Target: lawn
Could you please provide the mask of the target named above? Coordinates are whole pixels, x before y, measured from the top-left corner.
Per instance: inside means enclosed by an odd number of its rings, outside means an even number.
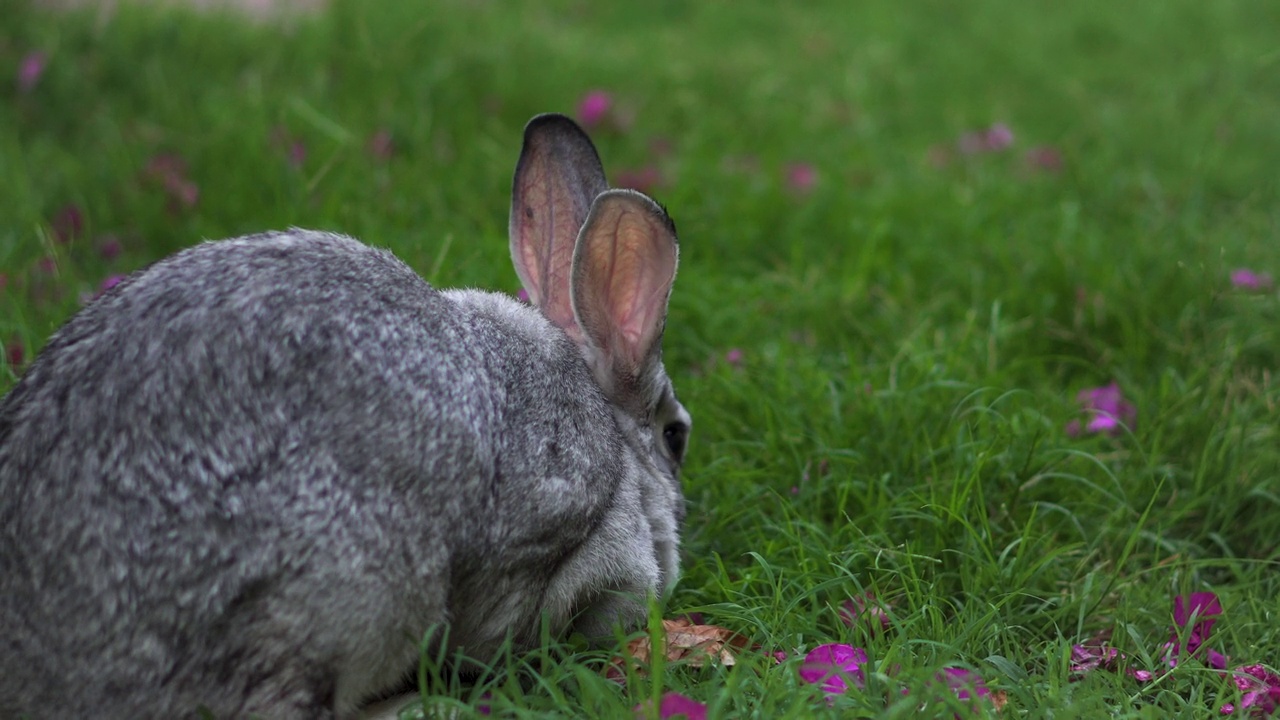
[[[644,187],[668,208],[680,229],[682,257],[665,339],[667,367],[695,421],[683,486],[690,503],[683,552],[685,576],[660,613],[724,627],[747,638],[732,667],[686,660],[627,666],[620,679],[601,671],[622,646],[590,650],[570,639],[529,656],[501,659],[480,679],[461,679],[435,657],[423,658],[424,707],[505,717],[631,717],[633,707],[673,691],[706,705],[708,718],[907,717],[1208,717],[1265,712],[1276,701],[1230,672],[1242,666],[1280,667],[1280,300],[1269,274],[1280,274],[1280,5],[1231,0],[1128,3],[1036,1],[633,3],[340,0],[325,12],[257,22],[230,15],[136,6],[56,14],[19,0],[0,0],[0,343],[0,390],[9,387],[55,327],[114,278],[197,241],[295,225],[341,231],[392,249],[435,285],[518,289],[505,244],[511,177],[525,120],[542,111],[583,116],[614,182]],[[805,656],[836,652],[847,674],[824,683]]]

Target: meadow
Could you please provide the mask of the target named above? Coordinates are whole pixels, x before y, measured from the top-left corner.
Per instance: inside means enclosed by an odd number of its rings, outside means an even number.
[[[699,657],[613,665],[625,642],[595,650],[570,637],[530,655],[500,658],[482,678],[458,678],[447,658],[423,657],[421,701],[402,716],[619,717],[673,715],[681,695],[692,718],[1190,717],[1269,715],[1280,701],[1280,386],[1280,298],[1270,275],[1280,273],[1280,5],[1231,0],[1132,3],[1012,1],[641,3],[338,0],[321,12],[252,19],[228,13],[137,5],[54,12],[25,0],[0,3],[0,340],[0,391],[11,385],[57,325],[117,278],[196,241],[294,225],[340,231],[393,250],[434,284],[518,291],[506,244],[510,181],[524,122],[549,110],[579,116],[595,140],[613,183],[643,188],[666,206],[678,224],[682,256],[665,337],[666,366],[695,422],[683,483],[689,503],[681,584],[654,617],[687,618],[742,634],[731,667]]]

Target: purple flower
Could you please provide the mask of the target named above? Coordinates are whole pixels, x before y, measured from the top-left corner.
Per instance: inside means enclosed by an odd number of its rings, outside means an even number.
[[[935,677],[940,682],[945,682],[950,689],[955,693],[956,697],[962,701],[974,700],[975,709],[979,698],[990,698],[991,694],[980,675],[968,669],[956,667],[947,667]]]
[[[99,293],[104,292],[114,287],[124,280],[128,276],[121,274],[114,274],[103,279],[99,287]]]
[[[988,128],[980,131],[971,131],[962,134],[957,142],[957,147],[962,154],[969,155],[998,152],[1008,149],[1014,143],[1015,137],[1010,127],[1004,123],[995,123]]]
[[[75,204],[69,204],[62,207],[54,216],[51,221],[51,229],[54,242],[61,244],[68,244],[79,237],[82,233],[84,228],[84,220],[82,211]]]
[[[369,139],[366,146],[367,151],[371,157],[384,162],[390,160],[394,154],[395,148],[393,137],[389,130],[385,129],[380,129],[373,134]]]
[[[667,692],[661,698],[659,704],[659,718],[666,720],[670,718],[684,717],[690,720],[705,720],[707,713],[706,705],[674,692]],[[634,711],[638,719],[648,717],[652,700],[635,706]]]
[[[118,237],[114,235],[107,235],[100,238],[98,245],[99,255],[105,260],[114,260],[121,254],[123,247]]]
[[[1083,430],[1092,433],[1104,432],[1110,434],[1117,434],[1123,425],[1131,425],[1136,417],[1136,408],[1124,399],[1117,383],[1113,381],[1109,385],[1080,391],[1077,396],[1077,402],[1091,415]],[[1067,435],[1077,435],[1082,431],[1079,420],[1068,423],[1066,429]]]
[[[1232,672],[1232,681],[1242,693],[1240,709],[1252,709],[1255,715],[1268,716],[1280,709],[1280,676],[1259,664],[1238,666]],[[1222,709],[1222,714],[1232,714],[1237,708],[1231,704],[1225,704]]]
[[[803,194],[811,191],[816,185],[818,178],[817,170],[811,165],[806,163],[794,163],[787,166],[786,171],[786,178],[787,186],[794,192]]]
[[[1032,147],[1027,150],[1024,157],[1027,165],[1034,170],[1038,170],[1054,174],[1061,172],[1064,165],[1062,153],[1054,147],[1046,145]]]
[[[187,177],[187,165],[184,159],[177,155],[169,153],[161,153],[151,158],[143,172],[145,178],[159,184],[169,197],[171,210],[188,209],[194,207],[199,197],[199,187]]]
[[[41,51],[33,51],[25,55],[20,62],[17,75],[17,85],[20,92],[29,93],[36,87],[47,66],[47,54]]]
[[[865,678],[862,666],[868,662],[868,657],[864,649],[845,644],[824,644],[816,647],[807,654],[799,671],[800,679],[812,684],[820,684],[827,695],[843,695],[851,685],[858,688],[864,687]]]
[[[526,304],[530,303],[530,297],[528,292],[525,288],[520,288],[516,294],[516,298],[521,302]]]
[[[849,599],[844,602],[838,612],[840,618],[845,625],[852,627],[860,621],[866,621],[871,628],[876,631],[884,631],[889,627],[890,619],[885,608],[872,593],[866,593]]]
[[[1170,667],[1176,666],[1180,655],[1195,656],[1203,647],[1206,664],[1217,669],[1226,669],[1227,658],[1221,653],[1205,645],[1217,618],[1223,613],[1219,598],[1212,592],[1200,592],[1185,596],[1175,597],[1174,616],[1174,627],[1169,641],[1163,645],[1167,652],[1167,661]],[[1190,627],[1185,644],[1179,645],[1179,630],[1186,631],[1194,619],[1196,621]]]
[[[577,116],[580,123],[589,128],[597,125],[603,121],[612,107],[612,99],[609,94],[601,90],[594,90],[587,93],[580,101],[577,108]]]
[[[15,336],[5,345],[4,350],[5,360],[11,369],[16,369],[22,366],[24,359],[24,347],[21,341]]]
[[[986,130],[984,137],[985,146],[988,151],[995,152],[1005,150],[1013,144],[1015,138],[1013,133],[1009,126],[1003,123],[996,123]]]
[[[738,348],[730,348],[725,354],[724,358],[726,363],[732,366],[738,366],[742,364],[744,355],[742,350]]]
[[[1115,670],[1120,661],[1127,660],[1127,656],[1113,647],[1102,645],[1073,645],[1071,658],[1072,662],[1070,669],[1077,678],[1096,669]],[[1143,683],[1149,681],[1155,676],[1149,671],[1140,669],[1128,668],[1126,673]]]
[[[1239,268],[1232,271],[1230,275],[1231,283],[1236,287],[1245,290],[1258,291],[1262,291],[1270,289],[1273,283],[1273,279],[1269,274],[1256,272],[1246,268]]]

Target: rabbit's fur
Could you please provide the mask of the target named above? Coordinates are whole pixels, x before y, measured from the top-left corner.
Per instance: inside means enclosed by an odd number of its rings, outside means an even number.
[[[663,209],[640,193],[608,189],[595,149],[580,128],[560,115],[530,120],[514,182],[510,249],[532,305],[495,292],[435,290],[392,255],[343,236],[298,230],[205,243],[160,261],[106,293],[63,326],[0,405],[0,717],[191,718],[202,708],[216,717],[349,718],[358,704],[395,686],[415,669],[423,635],[447,624],[449,645],[483,660],[509,636],[518,648],[536,644],[544,615],[553,631],[602,636],[644,617],[647,595],[664,593],[678,578],[678,529],[685,511],[677,474],[690,421],[662,367],[660,342],[677,253],[674,227]]]

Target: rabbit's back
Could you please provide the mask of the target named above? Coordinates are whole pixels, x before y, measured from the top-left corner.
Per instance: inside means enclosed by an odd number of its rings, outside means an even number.
[[[523,339],[502,336],[501,323],[483,313],[465,312],[389,254],[340,236],[296,231],[201,245],[161,262],[117,287],[63,326],[0,408],[0,570],[7,591],[0,601],[0,636],[8,646],[0,666],[0,715],[5,697],[49,702],[50,694],[74,692],[60,707],[115,707],[185,715],[197,701],[234,715],[241,708],[317,702],[316,714],[358,700],[373,680],[410,669],[425,626],[445,620],[451,592],[474,566],[490,571],[513,558],[541,565],[579,543],[603,498],[590,492],[517,521],[502,503],[539,493],[506,478],[556,474],[544,468],[504,466],[507,442],[538,442],[531,417],[544,401],[607,423],[593,399],[540,397],[536,355],[558,358],[534,329]],[[87,670],[83,688],[52,687],[49,682]],[[550,547],[533,546],[520,558],[521,542],[545,537]],[[585,453],[606,455],[608,434]],[[512,428],[526,428],[531,437],[511,438]],[[570,363],[558,373],[583,373]]]

